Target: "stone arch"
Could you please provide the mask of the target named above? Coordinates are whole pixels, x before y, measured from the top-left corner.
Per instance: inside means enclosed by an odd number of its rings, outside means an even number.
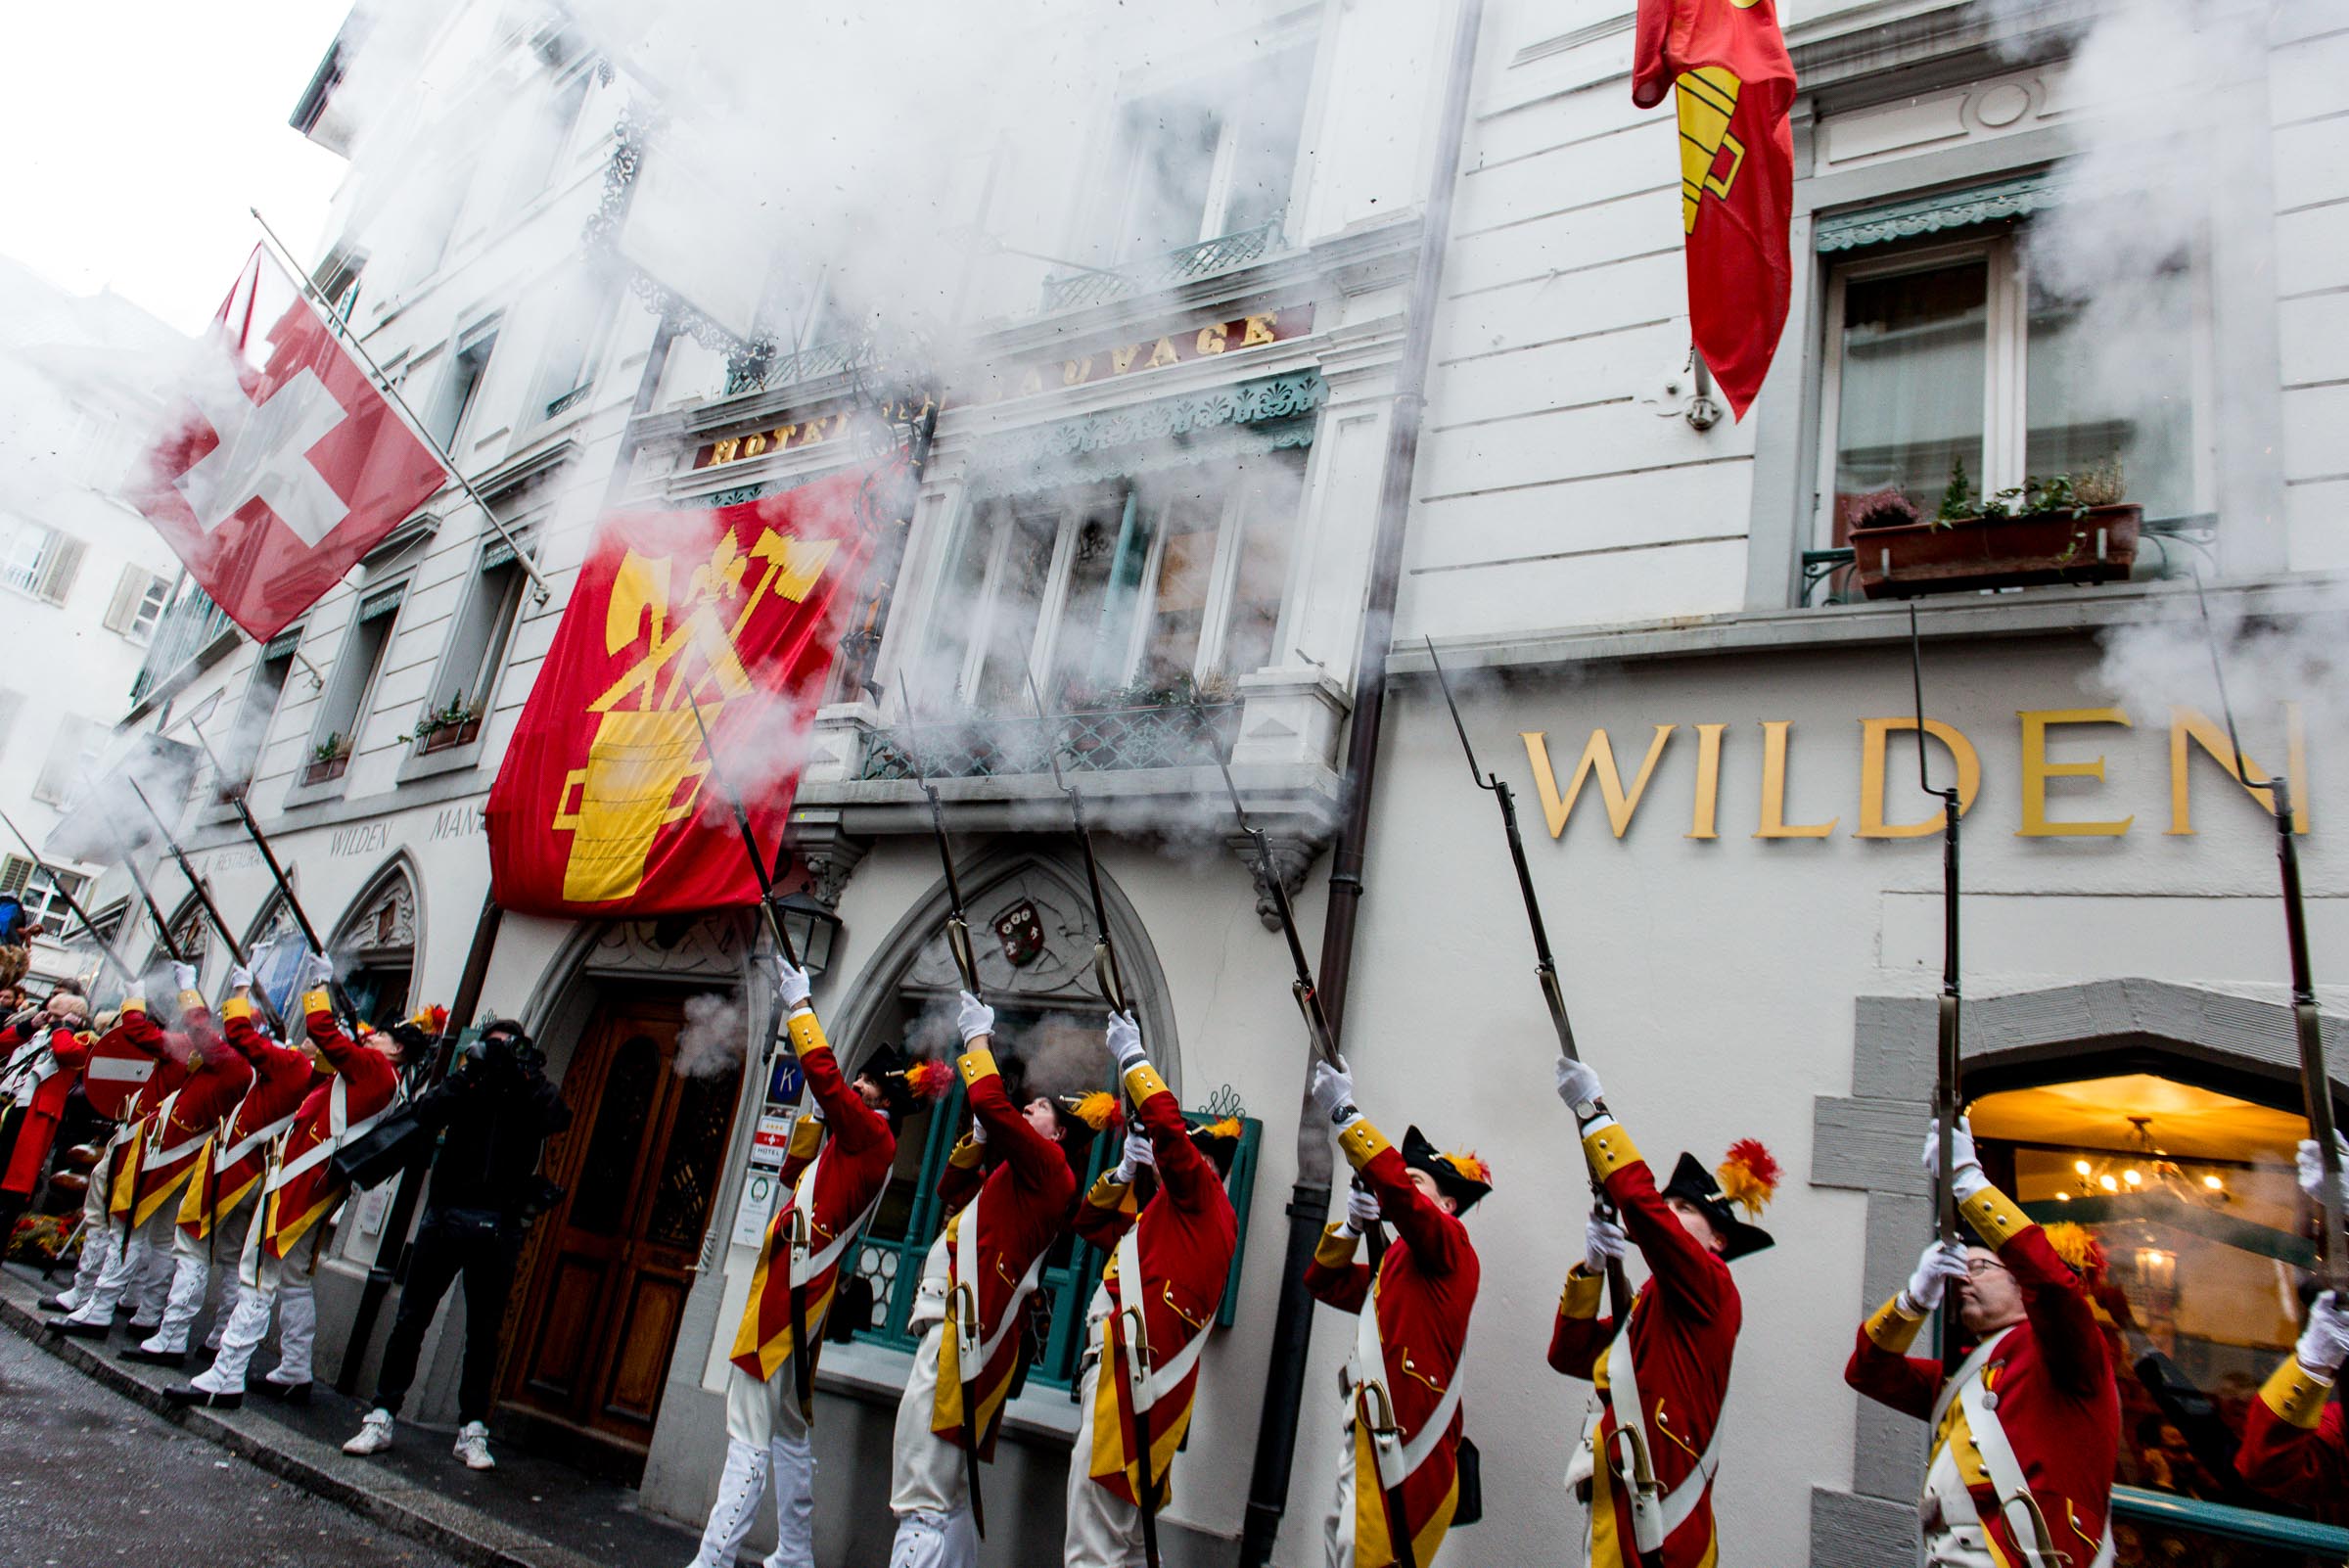
[[[1969,1000],[1961,1008],[1961,1055],[1969,1094],[2125,1072],[2152,1072],[2243,1098],[2288,1107],[2301,1103],[2293,1011],[2287,1006],[2202,988],[2126,977]],[[1932,1224],[1932,1193],[1917,1154],[1933,1092],[1937,999],[1928,995],[1857,997],[1852,1095],[1816,1098],[1810,1184],[1866,1193],[1865,1250],[1862,1298],[1851,1304],[1854,1324],[1901,1285]],[[1878,1561],[1892,1543],[1912,1550],[1916,1481],[1926,1461],[1924,1427],[1868,1400],[1858,1402],[1852,1492],[1816,1488],[1812,1498],[1812,1562]],[[2349,1108],[2349,1019],[2326,1014],[2321,1022],[2335,1115]]]
[[[191,892],[167,917],[168,925],[174,944],[189,962],[195,966],[201,978],[209,958],[211,934],[200,901]],[[168,960],[168,954],[160,937],[154,940],[140,973],[150,973]]]
[[[405,1015],[420,992],[418,967],[423,949],[424,908],[421,878],[406,850],[395,851],[365,882],[338,919],[327,939],[328,949],[344,968],[344,987],[369,1021],[380,1025]]]

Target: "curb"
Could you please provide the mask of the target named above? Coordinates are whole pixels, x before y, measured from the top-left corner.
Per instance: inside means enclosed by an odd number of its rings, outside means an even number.
[[[160,1390],[73,1338],[44,1332],[42,1316],[17,1297],[23,1284],[12,1278],[0,1293],[0,1323],[112,1391],[306,1492],[422,1543],[475,1568],[602,1568],[591,1559],[504,1526],[468,1506],[416,1488],[374,1489],[336,1471],[350,1463],[339,1453],[264,1418],[216,1413],[201,1407],[177,1408],[164,1401]],[[266,1424],[267,1432],[253,1429],[255,1421]]]

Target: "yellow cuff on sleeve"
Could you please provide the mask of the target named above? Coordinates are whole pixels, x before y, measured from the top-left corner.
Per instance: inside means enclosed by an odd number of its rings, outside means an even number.
[[[1904,1309],[1898,1293],[1866,1319],[1865,1332],[1872,1345],[1890,1354],[1905,1355],[1917,1336],[1925,1320],[1923,1315],[1911,1316]]]
[[[1340,1133],[1339,1142],[1351,1165],[1359,1172],[1380,1152],[1392,1146],[1380,1130],[1365,1118],[1359,1118]]]
[[[1128,1208],[1130,1191],[1128,1184],[1118,1182],[1111,1174],[1105,1173],[1094,1181],[1086,1196],[1087,1205],[1097,1209],[1114,1211]]]
[[[303,998],[303,1008],[305,1015],[319,1013],[331,1015],[333,1010],[331,994],[328,990],[321,988],[305,992]]]
[[[1130,1104],[1137,1108],[1153,1094],[1161,1092],[1170,1092],[1165,1082],[1147,1061],[1137,1064],[1125,1074],[1123,1082]]]
[[[958,1062],[965,1085],[974,1084],[982,1079],[998,1075],[998,1069],[990,1050],[983,1046],[975,1046],[964,1050]]]
[[[810,1115],[803,1115],[794,1122],[789,1140],[788,1156],[804,1160],[812,1157],[820,1145],[825,1126],[820,1118]]]
[[[1603,1183],[1617,1171],[1641,1159],[1639,1152],[1620,1123],[1610,1123],[1594,1129],[1584,1136],[1583,1147],[1593,1179]]]
[[[221,1016],[224,1020],[247,1019],[253,1017],[255,1010],[250,998],[242,995],[231,995],[222,1005]]]
[[[126,997],[119,1005],[118,1012],[122,1014],[136,1013],[145,1014],[149,1009],[143,997],[135,996]]]
[[[1336,1222],[1325,1226],[1322,1236],[1314,1251],[1314,1261],[1322,1267],[1335,1269],[1347,1268],[1353,1262],[1359,1237],[1350,1234],[1341,1234]]]
[[[795,1053],[803,1057],[813,1050],[831,1050],[821,1026],[812,1011],[804,1007],[790,1014],[787,1023],[787,1033]]]
[[[966,1133],[959,1139],[948,1155],[948,1164],[956,1169],[968,1170],[983,1164],[984,1146]]]
[[[1559,1303],[1559,1314],[1564,1317],[1581,1320],[1596,1319],[1603,1300],[1604,1276],[1585,1272],[1582,1265],[1577,1265],[1568,1273]]]
[[[2331,1387],[2309,1372],[2288,1352],[2261,1390],[2260,1398],[2280,1418],[2302,1429],[2313,1430],[2318,1427]]]
[[[201,991],[191,989],[181,991],[178,995],[179,1008],[183,1014],[208,1011],[208,1005]]]
[[[2007,1196],[1993,1185],[1985,1185],[1959,1204],[1960,1214],[1985,1244],[1994,1250],[2000,1250],[2010,1239],[2034,1222]]]

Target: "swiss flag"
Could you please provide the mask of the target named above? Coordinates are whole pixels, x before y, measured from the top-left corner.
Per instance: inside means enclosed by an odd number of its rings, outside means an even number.
[[[202,344],[194,374],[175,392],[167,429],[129,481],[128,497],[160,531],[207,593],[252,637],[264,642],[301,615],[449,477],[438,456],[408,427],[274,258],[257,245]]]

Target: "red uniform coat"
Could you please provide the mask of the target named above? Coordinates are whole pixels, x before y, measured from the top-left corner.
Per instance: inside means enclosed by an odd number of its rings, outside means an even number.
[[[329,1074],[308,1090],[273,1165],[262,1206],[260,1243],[264,1255],[282,1260],[304,1232],[325,1217],[346,1195],[345,1183],[334,1173],[331,1158],[321,1158],[288,1178],[280,1175],[299,1165],[314,1149],[341,1141],[333,1127],[333,1101],[339,1086],[345,1097],[345,1132],[381,1114],[391,1103],[398,1085],[397,1070],[384,1053],[349,1039],[336,1022],[326,991],[311,991],[304,998],[305,1026],[310,1042],[324,1058]]]
[[[183,1023],[192,1051],[184,1081],[141,1124],[118,1168],[110,1211],[135,1226],[146,1222],[157,1210],[179,1193],[198,1164],[206,1141],[251,1086],[253,1071],[243,1055],[226,1045],[200,994],[192,992],[182,994]]]
[[[1721,1421],[1743,1311],[1727,1264],[1689,1234],[1659,1193],[1648,1168],[1619,1124],[1590,1130],[1584,1140],[1586,1156],[1651,1272],[1631,1308],[1628,1336],[1652,1471],[1667,1496],[1694,1473]],[[1607,1368],[1624,1352],[1612,1318],[1599,1315],[1604,1281],[1577,1265],[1568,1276],[1547,1357],[1553,1370],[1597,1383],[1602,1401],[1599,1459],[1592,1472],[1592,1568],[1634,1568],[1641,1561],[1635,1543],[1630,1504],[1607,1461],[1621,1450],[1614,1435],[1621,1426]],[[1661,1568],[1696,1568],[1716,1561],[1719,1547],[1710,1488],[1681,1527],[1666,1537],[1659,1557]]]
[[[2349,1430],[2341,1404],[2328,1401],[2333,1387],[2315,1378],[2288,1354],[2249,1407],[2234,1461],[2239,1475],[2254,1489],[2328,1524],[2349,1524]]]
[[[290,1125],[311,1088],[316,1070],[307,1055],[270,1040],[254,1026],[253,1002],[234,995],[222,1006],[222,1038],[251,1068],[251,1083],[218,1134],[199,1152],[177,1215],[179,1228],[198,1240],[207,1237],[219,1214],[232,1212],[253,1189],[267,1168],[273,1139]]]
[[[943,1437],[959,1437],[963,1419],[962,1371],[954,1320],[961,1287],[959,1231],[977,1216],[977,1338],[999,1341],[974,1379],[979,1405],[978,1439],[983,1449],[990,1443],[1022,1353],[1022,1336],[1013,1322],[1028,1298],[1017,1289],[1031,1267],[1059,1236],[1075,1195],[1076,1179],[1061,1145],[1038,1132],[1010,1099],[989,1049],[966,1050],[959,1063],[971,1108],[989,1134],[984,1149],[999,1157],[947,1223],[948,1323],[942,1339],[932,1431]],[[972,1172],[951,1165],[941,1180],[942,1198],[970,1184]]]
[[[1457,1377],[1480,1277],[1479,1262],[1461,1222],[1433,1203],[1411,1181],[1401,1155],[1364,1120],[1343,1133],[1340,1144],[1379,1200],[1384,1220],[1394,1224],[1403,1244],[1386,1250],[1373,1287],[1369,1265],[1355,1262],[1356,1238],[1329,1227],[1305,1273],[1305,1286],[1316,1298],[1353,1315],[1374,1300],[1381,1342],[1384,1383],[1405,1442],[1418,1438]],[[1431,1563],[1442,1545],[1457,1504],[1456,1450],[1463,1417],[1455,1407],[1437,1446],[1404,1482],[1401,1499],[1417,1563]],[[1354,1561],[1358,1568],[1381,1568],[1398,1560],[1368,1426],[1381,1415],[1357,1390],[1354,1414],[1355,1477]]]
[[[866,1104],[842,1072],[812,1011],[804,1007],[791,1015],[787,1028],[809,1089],[823,1117],[820,1161],[808,1198],[807,1249],[811,1258],[860,1222],[888,1181],[896,1155],[896,1137],[887,1119]],[[761,1381],[771,1379],[793,1353],[790,1278],[791,1228],[799,1203],[798,1178],[817,1150],[795,1135],[783,1174],[788,1185],[766,1232],[731,1356],[734,1364]],[[804,1283],[803,1294],[805,1326],[811,1344],[819,1346],[841,1267],[855,1267],[855,1242],[852,1242],[832,1264]]]
[[[2120,1407],[2107,1347],[2088,1292],[2035,1224],[1995,1187],[1985,1187],[1959,1205],[1968,1222],[1997,1253],[2021,1289],[2027,1319],[2002,1332],[1982,1377],[1997,1399],[1996,1411],[2059,1550],[2086,1564],[2096,1554],[2105,1532],[2118,1453]],[[1907,1314],[1897,1296],[1863,1325],[1844,1376],[1850,1386],[1878,1402],[1921,1419],[1930,1419],[1945,1376],[1940,1360],[1905,1356],[1924,1318]],[[1962,1407],[1954,1401],[1932,1444],[1936,1456],[1949,1444],[1986,1532],[2005,1561],[2020,1560],[2017,1544],[1983,1466]]]
[[[1142,1062],[1126,1075],[1124,1086],[1152,1143],[1160,1188],[1131,1222],[1142,1278],[1138,1292],[1154,1368],[1164,1368],[1210,1329],[1221,1301],[1237,1239],[1236,1217],[1215,1166],[1195,1146],[1174,1097],[1151,1066]],[[1136,1282],[1123,1279],[1115,1248],[1124,1240],[1122,1223],[1103,1276],[1112,1311],[1102,1324],[1101,1370],[1093,1412],[1093,1450],[1088,1462],[1088,1477],[1129,1503],[1138,1499],[1139,1470],[1131,1438],[1133,1411],[1125,1337],[1118,1318]],[[1198,1372],[1194,1356],[1187,1370],[1158,1391],[1149,1415],[1152,1481],[1161,1505],[1167,1496],[1162,1480],[1190,1423]]]
[[[35,1087],[19,1125],[4,1178],[0,1178],[0,1191],[17,1198],[28,1198],[40,1177],[67,1099],[86,1065],[96,1037],[78,1033],[66,1024],[43,1026],[48,1030],[47,1045],[58,1069]],[[11,1051],[25,1042],[13,1031],[0,1032],[0,1046]]]

